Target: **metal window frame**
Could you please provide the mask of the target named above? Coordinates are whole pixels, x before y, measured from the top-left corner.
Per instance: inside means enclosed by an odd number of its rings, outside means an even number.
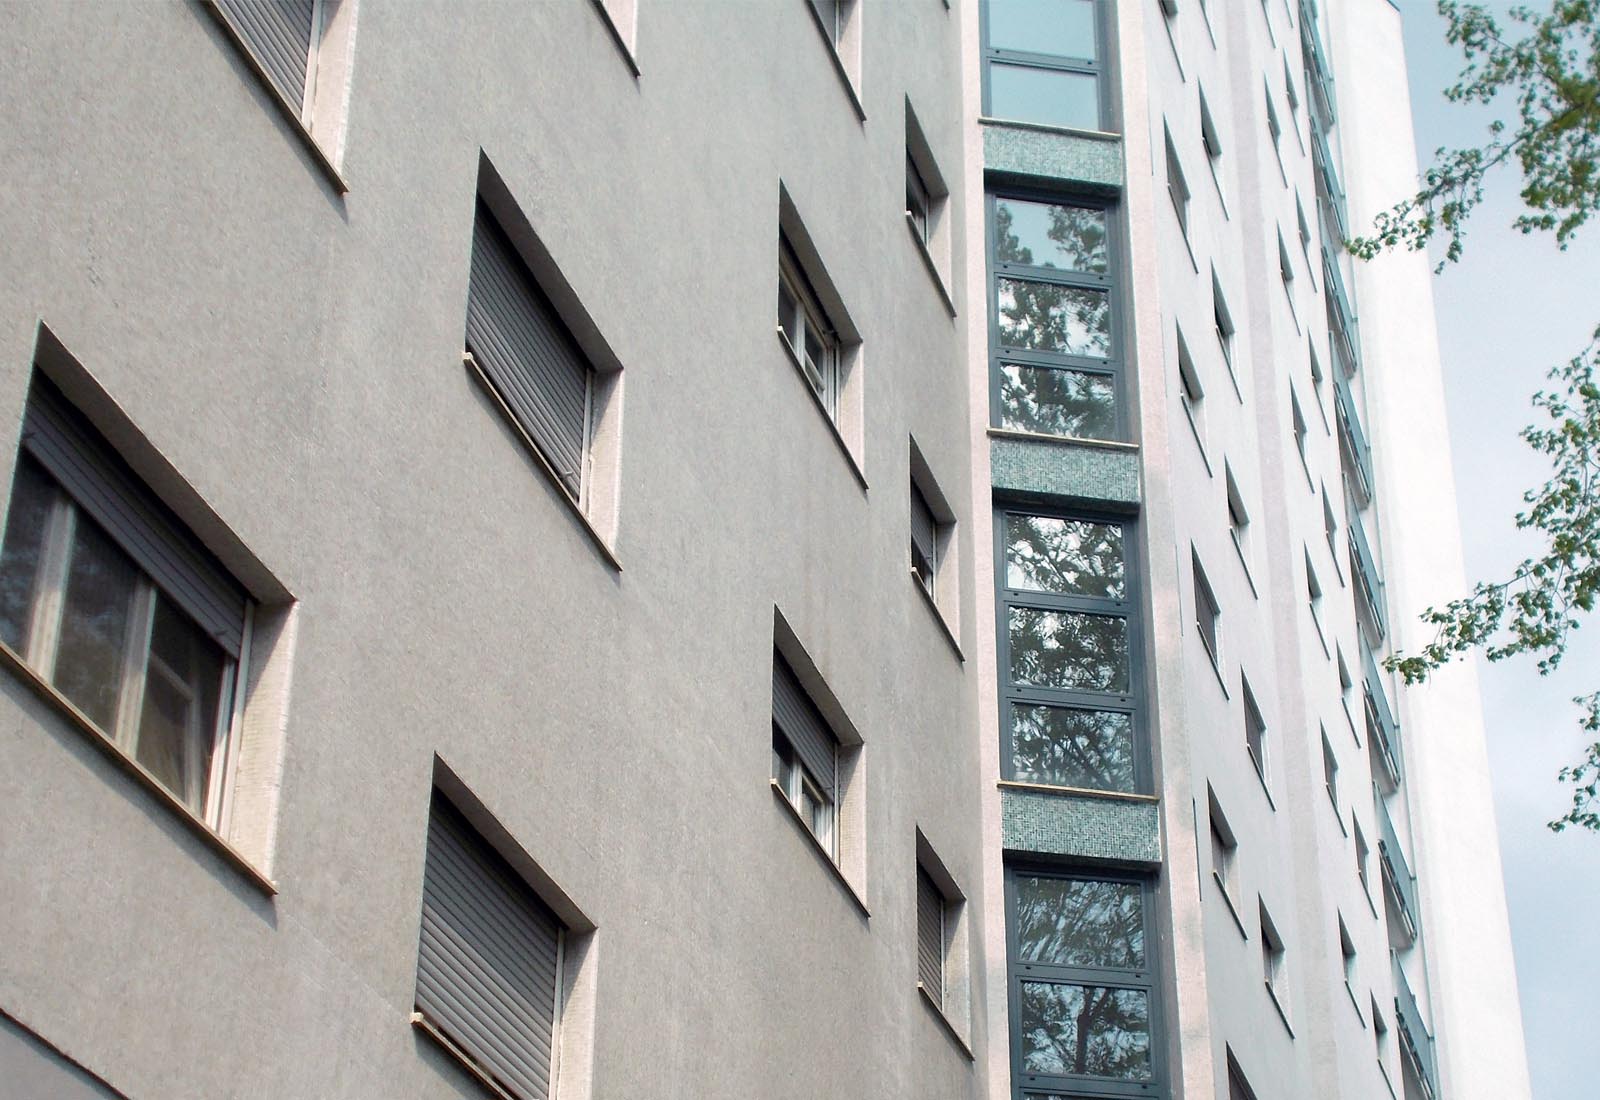
[[[991,67],[996,63],[1050,71],[1078,73],[1092,76],[1096,80],[1098,131],[1111,133],[1117,124],[1111,78],[1113,74],[1109,12],[1107,0],[1092,0],[1096,59],[1076,58],[1060,55],[991,47],[988,16],[989,0],[981,0],[979,23],[982,66],[981,110],[984,117],[993,117],[991,95]],[[1060,128],[1057,124],[1039,122],[1026,119],[1016,119],[1010,121]]]
[[[786,235],[780,233],[778,277],[780,286],[786,289],[797,305],[800,328],[797,345],[784,328],[783,318],[779,318],[778,329],[832,422],[838,424],[842,386],[842,341],[836,328],[831,322]],[[815,365],[806,350],[806,335],[814,332],[823,346],[823,362]]]
[[[1128,516],[1083,509],[1041,507],[1002,499],[994,507],[994,538],[997,672],[1000,731],[1001,779],[1015,782],[1012,706],[1054,706],[1125,714],[1129,717],[1134,769],[1133,790],[1115,793],[1152,794],[1154,782],[1144,694],[1144,634],[1139,586],[1137,523]],[[1080,689],[1064,689],[1015,684],[1011,677],[1011,652],[1008,619],[1013,608],[1098,615],[1125,621],[1128,643],[1128,691],[1102,692]],[[1006,519],[1013,515],[1114,525],[1121,528],[1125,563],[1125,592],[1121,601],[1009,588],[1006,583]]]
[[[1110,199],[1079,192],[1017,186],[990,187],[985,193],[985,220],[987,283],[990,424],[1003,430],[1002,373],[1006,365],[1071,371],[1110,378],[1114,400],[1112,441],[1130,441],[1132,428],[1126,365],[1126,339],[1120,259],[1126,251],[1118,203]],[[1104,358],[1009,347],[1001,343],[998,306],[999,281],[1001,277],[1106,292],[1109,306],[1108,355]],[[1106,228],[1107,273],[1101,274],[998,261],[994,228],[999,201],[1043,203],[1102,212]]]
[[[1152,913],[1157,900],[1155,884],[1150,878],[1136,874],[1028,861],[1007,862],[1004,871],[1007,1001],[1012,1023],[1008,1039],[1013,1097],[1017,1100],[1040,1093],[1070,1093],[1075,1096],[1146,1097],[1165,1095],[1167,1074],[1161,991],[1155,955],[1159,945]],[[1136,990],[1147,995],[1151,1076],[1148,1080],[1130,1081],[1088,1075],[1027,1073],[1023,1071],[1020,1020],[1021,987],[1024,980]],[[1021,960],[1017,948],[1017,881],[1018,876],[1052,878],[1084,882],[1107,882],[1138,886],[1146,954],[1143,969],[1075,967]]]

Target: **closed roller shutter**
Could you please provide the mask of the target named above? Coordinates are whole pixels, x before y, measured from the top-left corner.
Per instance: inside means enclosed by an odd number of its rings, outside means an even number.
[[[527,1100],[549,1100],[562,927],[556,917],[453,807],[436,793],[430,810],[416,998],[416,1009],[507,1090]]]
[[[921,556],[931,574],[937,570],[936,546],[936,521],[924,496],[914,483],[911,487],[910,527],[913,547]]]
[[[308,74],[308,62],[313,39],[316,0],[213,0],[266,73],[274,87],[293,108],[298,117],[302,112]]]
[[[917,872],[917,937],[918,977],[929,996],[942,1007],[944,942],[944,898],[931,878],[919,865]]]
[[[592,370],[571,336],[486,207],[479,202],[474,229],[465,344],[520,427],[532,439],[575,500],[581,495],[582,463],[587,433]]]
[[[239,657],[248,595],[169,510],[149,492],[93,428],[42,375],[36,374],[30,389],[22,436],[22,448],[40,463],[84,511],[120,545],[156,585],[232,657]]]
[[[781,655],[775,652],[773,666],[773,713],[774,721],[816,784],[830,801],[835,800],[837,740]]]

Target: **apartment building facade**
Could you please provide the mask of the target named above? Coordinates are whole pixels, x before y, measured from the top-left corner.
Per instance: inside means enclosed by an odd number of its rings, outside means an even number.
[[[578,0],[456,5],[347,0],[180,0],[176,3],[5,5],[0,391],[6,518],[0,565],[4,825],[0,838],[0,1095],[70,1097],[1115,1097],[1522,1097],[1529,1094],[1472,670],[1408,690],[1380,667],[1462,577],[1426,264],[1403,256],[1356,268],[1340,245],[1415,177],[1398,12],[1385,0]]]

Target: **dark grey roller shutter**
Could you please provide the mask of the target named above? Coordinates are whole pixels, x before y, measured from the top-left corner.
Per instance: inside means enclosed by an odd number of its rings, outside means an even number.
[[[556,917],[454,808],[436,794],[430,811],[416,995],[416,1009],[509,1091],[528,1100],[549,1098],[562,927]]]
[[[837,739],[780,654],[774,652],[773,671],[773,716],[775,722],[812,778],[830,800],[835,799]]]
[[[36,374],[30,390],[22,437],[22,448],[40,463],[84,511],[126,551],[160,589],[235,659],[239,656],[248,595],[167,508],[151,494],[95,431],[48,380]]]
[[[304,100],[313,30],[315,0],[213,0],[265,71],[276,89],[300,116]]]
[[[911,487],[911,500],[910,519],[911,537],[913,545],[922,556],[931,571],[936,569],[936,521],[926,500],[919,488],[913,483]]]
[[[924,988],[934,1001],[942,1006],[944,942],[944,898],[929,875],[919,866],[917,870],[917,941],[918,977]]]
[[[475,219],[465,343],[518,423],[553,466],[574,499],[580,495],[591,369],[572,337],[490,213],[480,201]]]

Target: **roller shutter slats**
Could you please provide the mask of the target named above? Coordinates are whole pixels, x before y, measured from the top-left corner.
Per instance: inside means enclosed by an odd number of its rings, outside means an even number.
[[[313,38],[314,0],[214,0],[215,4],[247,45],[268,76],[274,87],[293,108],[297,116],[301,115],[308,73],[308,61]]]
[[[837,739],[782,657],[775,651],[773,666],[773,713],[775,722],[812,778],[830,801],[835,799],[836,782]]]
[[[944,901],[940,891],[926,872],[919,866],[917,874],[917,935],[918,977],[927,993],[942,1006],[943,982]]]
[[[548,1100],[559,966],[561,923],[455,810],[436,795],[430,814],[416,996],[417,1008],[484,1069],[514,1093],[529,1100]]]

